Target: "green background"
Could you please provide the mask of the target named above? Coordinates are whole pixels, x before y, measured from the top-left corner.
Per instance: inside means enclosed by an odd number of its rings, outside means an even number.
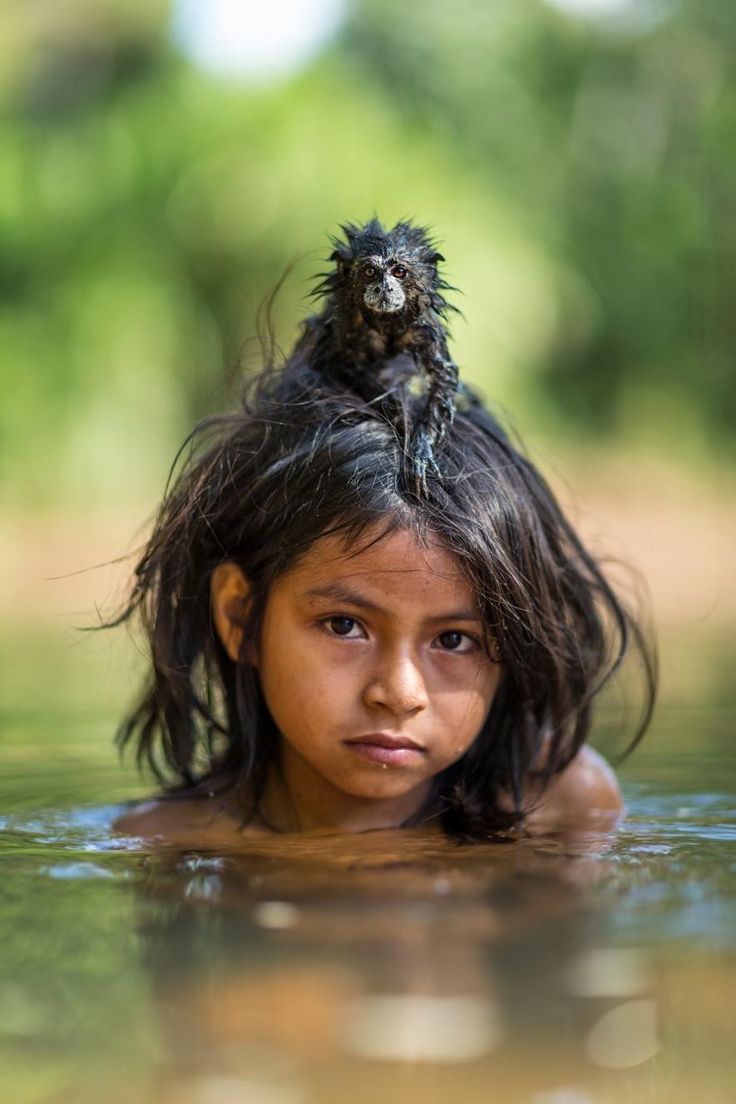
[[[411,216],[434,227],[447,255],[446,275],[463,292],[454,299],[465,315],[454,323],[455,353],[465,373],[534,440],[603,444],[662,453],[690,464],[732,463],[735,403],[733,261],[736,232],[736,9],[721,0],[637,5],[639,18],[582,19],[533,0],[388,2],[354,0],[338,33],[302,70],[268,83],[218,78],[199,71],[172,45],[170,5],[160,2],[67,0],[63,5],[4,4],[0,192],[0,388],[0,462],[3,503],[15,507],[138,498],[158,485],[176,444],[196,417],[233,400],[243,371],[258,365],[255,329],[257,309],[289,265],[295,264],[274,307],[278,336],[287,348],[309,306],[304,297],[340,221]]]

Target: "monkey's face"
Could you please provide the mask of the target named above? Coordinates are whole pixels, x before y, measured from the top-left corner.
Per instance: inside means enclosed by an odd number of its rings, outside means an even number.
[[[357,262],[356,269],[358,290],[362,297],[363,305],[375,314],[384,315],[395,314],[403,310],[408,302],[416,293],[416,282],[410,265],[395,258],[387,258],[375,255]]]

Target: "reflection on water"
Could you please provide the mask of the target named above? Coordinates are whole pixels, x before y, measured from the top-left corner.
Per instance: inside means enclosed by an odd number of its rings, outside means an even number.
[[[81,805],[72,775],[53,777],[51,747],[38,771],[10,740],[0,794],[7,810],[2,826],[2,979],[0,983],[0,1052],[13,1103],[320,1104],[343,1102],[523,1101],[532,1104],[618,1104],[622,1101],[731,1101],[736,1069],[731,1039],[736,989],[736,825],[734,761],[727,715],[721,714],[695,757],[691,740],[672,736],[677,720],[664,717],[646,750],[626,769],[629,818],[617,837],[557,837],[499,845],[463,847],[416,832],[252,841],[247,852],[150,851],[109,831],[117,808]],[[83,783],[103,794],[119,794],[106,767]]]

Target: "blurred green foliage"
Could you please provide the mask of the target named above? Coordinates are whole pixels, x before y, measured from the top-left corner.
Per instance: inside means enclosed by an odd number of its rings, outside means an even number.
[[[169,3],[110,0],[28,5],[18,0],[4,7],[0,142],[0,459],[4,504],[135,499],[159,486],[177,443],[195,418],[233,400],[242,371],[257,364],[256,312],[287,267],[297,262],[276,301],[274,321],[281,346],[288,346],[309,307],[304,296],[327,250],[326,235],[347,219],[415,217],[433,225],[448,257],[447,275],[463,292],[454,334],[456,355],[467,375],[527,429],[562,439],[615,440],[695,456],[729,457],[736,406],[733,365],[736,326],[731,283],[736,236],[736,11],[729,0],[640,0],[637,19],[583,20],[535,0],[422,0],[354,0],[338,38],[303,72],[268,86],[221,80],[197,71],[171,44]]]

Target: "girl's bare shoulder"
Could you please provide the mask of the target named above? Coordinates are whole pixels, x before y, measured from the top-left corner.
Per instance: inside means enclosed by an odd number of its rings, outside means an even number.
[[[132,806],[124,811],[113,823],[112,828],[122,835],[144,840],[153,844],[189,846],[201,846],[227,844],[236,844],[246,837],[264,834],[258,827],[250,825],[243,826],[241,819],[234,813],[230,804],[221,798],[193,797],[164,797],[149,800]]]
[[[600,753],[585,745],[565,770],[551,781],[541,797],[533,806],[527,818],[526,826],[534,830],[548,830],[557,827],[577,827],[594,830],[607,830],[615,827],[624,815],[625,808],[619,784],[614,771]]]

